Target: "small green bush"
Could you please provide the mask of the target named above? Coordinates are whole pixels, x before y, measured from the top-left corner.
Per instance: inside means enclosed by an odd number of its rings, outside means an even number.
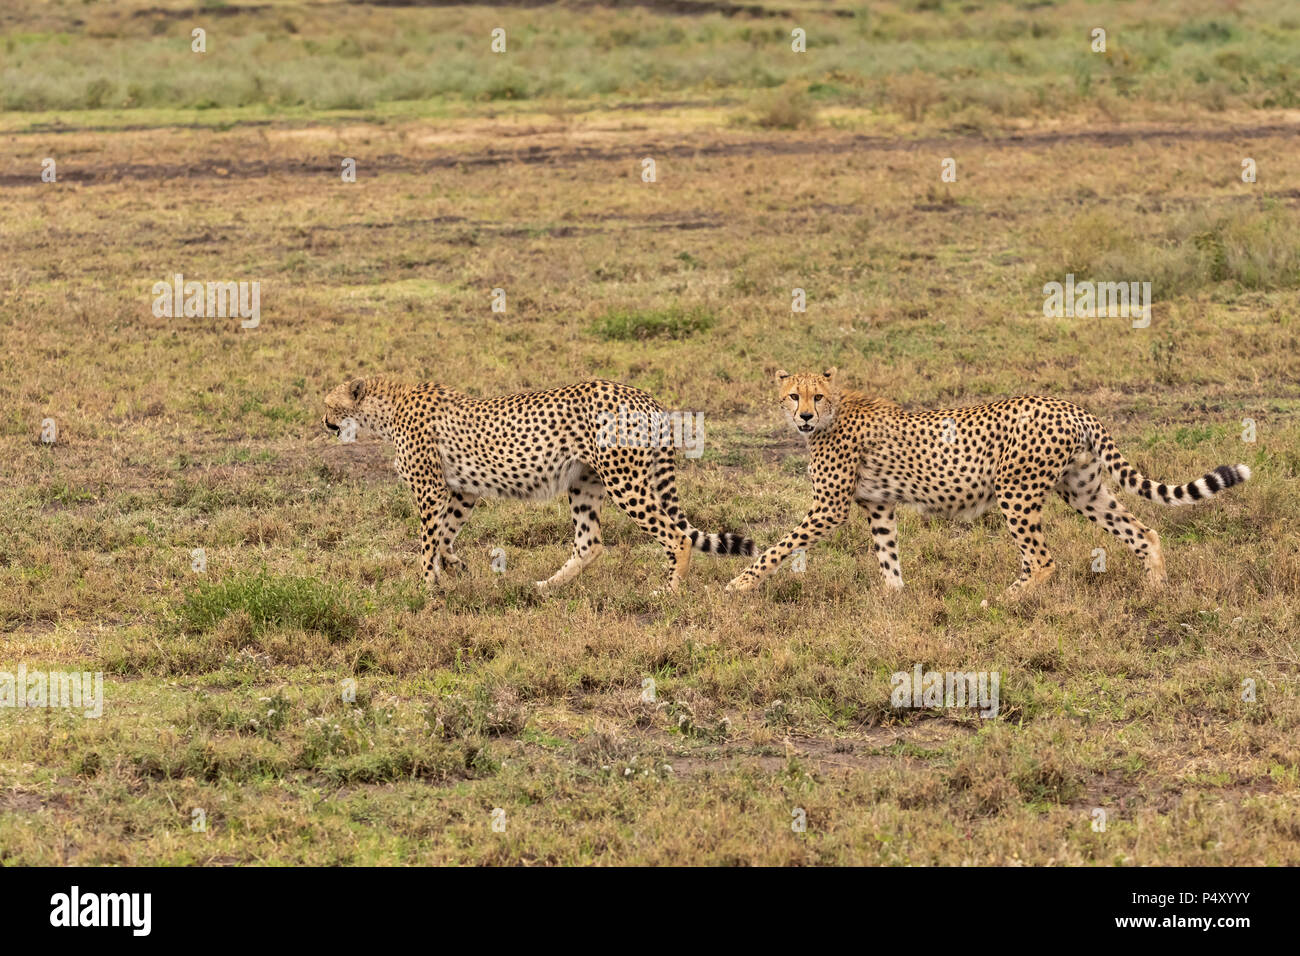
[[[701,308],[684,310],[679,307],[671,307],[663,309],[642,311],[625,309],[612,309],[590,326],[593,333],[606,340],[615,341],[645,340],[655,338],[683,339],[689,336],[712,328],[717,319],[709,312]]]
[[[359,618],[352,601],[337,588],[309,578],[271,576],[264,568],[256,574],[231,578],[215,582],[203,582],[186,596],[180,608],[180,619],[186,630],[207,631],[229,615],[242,611],[250,617],[256,634],[270,627],[294,627],[321,633],[333,641],[347,639],[355,634]]]

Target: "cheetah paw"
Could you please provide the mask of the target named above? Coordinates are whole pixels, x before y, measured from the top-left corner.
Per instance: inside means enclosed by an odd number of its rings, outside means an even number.
[[[757,585],[759,579],[755,576],[742,573],[731,581],[726,586],[725,591],[731,593],[743,592],[753,590]]]
[[[1007,603],[1014,604],[1021,602],[1027,599],[1034,590],[1033,585],[1029,582],[1016,582],[1004,590],[1002,594],[1002,600]]]
[[[450,572],[457,573],[466,569],[466,564],[458,555],[449,553],[444,553],[438,556],[438,562],[440,569],[445,572]]]

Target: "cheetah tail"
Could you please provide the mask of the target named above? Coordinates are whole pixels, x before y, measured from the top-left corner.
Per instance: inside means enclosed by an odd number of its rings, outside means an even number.
[[[691,540],[693,549],[705,553],[719,555],[754,555],[754,543],[751,539],[735,533],[708,534],[687,524],[686,532]]]
[[[1222,465],[1200,478],[1182,485],[1166,485],[1146,478],[1118,452],[1109,434],[1095,421],[1090,423],[1092,434],[1092,450],[1103,462],[1119,486],[1154,501],[1169,505],[1184,505],[1212,497],[1225,489],[1249,480],[1252,471],[1246,464]]]

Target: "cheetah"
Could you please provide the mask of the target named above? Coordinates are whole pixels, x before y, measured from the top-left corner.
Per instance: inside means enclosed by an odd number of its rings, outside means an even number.
[[[1148,480],[1122,456],[1098,419],[1072,402],[1037,396],[1024,396],[967,408],[910,413],[891,401],[840,388],[835,367],[820,374],[776,372],[781,405],[790,424],[806,438],[810,456],[808,471],[814,486],[814,504],[801,524],[728,584],[727,591],[748,591],[773,572],[790,552],[813,545],[847,520],[854,502],[869,514],[871,535],[886,587],[902,588],[895,508],[907,504],[927,514],[970,520],[997,504],[1021,552],[1021,575],[1005,592],[1013,598],[1030,592],[1053,574],[1056,567],[1041,532],[1044,497],[1054,489],[1068,504],[1124,542],[1144,564],[1148,585],[1162,585],[1166,574],[1158,536],[1123,507],[1103,480],[1108,476],[1121,488],[1169,505],[1191,504],[1251,478],[1247,465],[1222,466],[1187,485],[1169,486]]]
[[[325,398],[324,428],[337,435],[346,419],[393,442],[396,450],[394,466],[414,494],[420,521],[423,577],[427,586],[440,582],[445,571],[464,567],[453,547],[457,536],[480,497],[547,500],[567,491],[575,540],[570,558],[553,576],[536,584],[543,592],[571,581],[602,553],[600,509],[606,493],[640,528],[662,544],[669,561],[668,590],[675,590],[686,572],[692,549],[707,554],[753,555],[753,541],[736,533],[706,534],[693,527],[679,511],[672,446],[653,426],[663,421],[664,410],[648,393],[620,383],[595,381],[481,400],[436,383],[404,384],[381,378],[356,378],[335,388]]]

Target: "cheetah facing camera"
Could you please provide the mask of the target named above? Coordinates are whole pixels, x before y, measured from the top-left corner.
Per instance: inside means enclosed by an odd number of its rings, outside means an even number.
[[[454,550],[455,538],[480,497],[546,499],[568,492],[575,539],[571,556],[553,576],[536,584],[542,591],[571,581],[601,553],[600,508],[606,494],[644,531],[657,539],[667,554],[670,572],[667,588],[674,591],[687,569],[692,548],[704,553],[753,555],[753,541],[735,534],[706,534],[692,527],[679,510],[672,448],[648,433],[610,435],[610,421],[659,421],[665,410],[646,392],[614,382],[594,381],[480,401],[435,383],[406,385],[378,378],[352,380],[332,390],[325,399],[324,426],[335,434],[347,418],[395,443],[395,468],[413,491],[421,524],[421,552],[425,584],[440,580],[445,570],[464,566]]]
[[[800,525],[728,584],[728,591],[752,589],[795,549],[809,547],[847,520],[854,502],[869,512],[871,534],[886,586],[903,587],[897,548],[896,505],[910,505],[927,514],[972,519],[996,503],[1022,553],[1021,575],[1006,593],[1017,597],[1051,577],[1056,568],[1041,531],[1044,496],[1054,490],[1079,512],[1123,541],[1144,564],[1148,584],[1158,586],[1166,580],[1159,536],[1122,507],[1103,480],[1108,474],[1119,487],[1169,505],[1191,504],[1251,478],[1247,465],[1223,466],[1190,483],[1171,487],[1145,478],[1121,455],[1098,419],[1073,403],[1028,395],[967,408],[909,413],[891,401],[839,389],[836,368],[822,373],[776,373],[781,405],[790,424],[807,439],[815,504]]]

